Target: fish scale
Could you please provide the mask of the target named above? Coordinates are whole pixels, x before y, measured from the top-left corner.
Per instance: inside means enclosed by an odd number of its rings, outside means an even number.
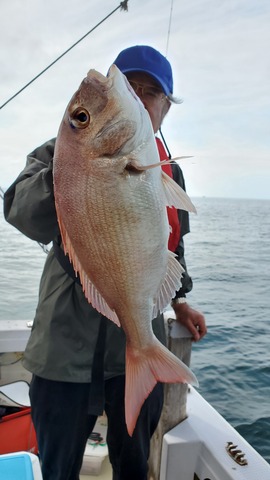
[[[80,277],[87,300],[101,313],[113,321],[124,330],[126,337],[126,374],[125,407],[127,430],[132,435],[142,405],[157,382],[197,383],[196,378],[189,368],[185,365],[157,340],[152,329],[152,317],[164,309],[180,287],[182,268],[168,247],[169,228],[166,209],[168,205],[195,211],[194,207],[185,192],[161,170],[157,148],[149,115],[121,72],[113,64],[106,78],[94,69],[90,71],[69,103],[60,126],[56,142],[53,170],[56,210],[64,247]]]

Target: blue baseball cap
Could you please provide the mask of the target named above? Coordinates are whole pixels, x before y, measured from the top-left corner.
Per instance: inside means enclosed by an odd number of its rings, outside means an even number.
[[[166,95],[173,94],[173,79],[171,66],[168,60],[160,53],[152,47],[143,45],[137,45],[121,51],[113,63],[119,68],[121,72],[125,74],[129,72],[145,72],[155,79]]]

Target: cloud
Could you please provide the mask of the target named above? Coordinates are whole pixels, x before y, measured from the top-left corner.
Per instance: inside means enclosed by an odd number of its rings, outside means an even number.
[[[256,187],[251,190],[261,196],[270,198],[269,188],[265,181],[270,176],[269,147],[270,58],[267,51],[270,39],[270,6],[268,1],[236,0],[229,2],[217,2],[213,0],[189,0],[189,2],[174,2],[167,54],[174,71],[175,94],[185,99],[182,105],[172,107],[163,127],[166,139],[174,155],[194,153],[194,161],[184,169],[190,189],[203,194],[218,193],[222,196],[245,194],[239,186],[240,181],[248,186],[256,179]],[[170,3],[158,0],[134,0],[129,2],[129,11],[115,13],[84,40],[0,112],[0,184],[8,185],[24,166],[26,154],[38,145],[56,134],[67,103],[89,69],[94,68],[104,73],[121,49],[134,44],[150,44],[165,54],[169,27]],[[6,45],[0,50],[1,73],[0,103],[2,103],[120,4],[114,0],[103,2],[82,0],[76,7],[71,0],[48,1],[32,0],[23,3],[19,0],[1,3],[0,34],[1,45]],[[228,189],[228,179],[233,187]]]

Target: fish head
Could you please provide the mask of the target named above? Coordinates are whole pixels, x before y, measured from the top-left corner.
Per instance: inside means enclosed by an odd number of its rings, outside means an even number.
[[[116,66],[112,64],[106,77],[94,69],[90,70],[77,91],[69,102],[59,129],[56,145],[56,158],[60,156],[72,157],[71,152],[76,152],[76,158],[80,157],[89,160],[104,157],[122,156],[130,153],[134,148],[146,143],[148,138],[154,135],[149,115],[142,103],[129,84],[126,78]],[[70,154],[66,155],[68,149]]]

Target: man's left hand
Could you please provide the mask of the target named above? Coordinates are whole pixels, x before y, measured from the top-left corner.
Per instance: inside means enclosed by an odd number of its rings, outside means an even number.
[[[203,314],[189,306],[188,303],[183,303],[179,304],[172,305],[175,312],[176,318],[178,322],[189,330],[192,335],[194,341],[196,342],[202,339],[207,332],[206,322]]]

